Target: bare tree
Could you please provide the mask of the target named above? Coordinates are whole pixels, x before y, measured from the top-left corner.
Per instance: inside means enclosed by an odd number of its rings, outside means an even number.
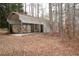
[[[49,14],[50,26],[53,33],[53,23],[52,12],[52,3],[49,3]]]
[[[62,3],[58,3],[58,10],[59,22],[59,33],[61,36],[62,38],[63,34],[63,25],[62,14]]]
[[[37,18],[39,18],[39,3],[37,3]]]
[[[27,14],[26,9],[26,2],[25,5],[25,14]]]
[[[31,3],[30,7],[31,5],[31,13],[34,18],[34,3]]]
[[[73,38],[75,35],[75,2],[73,5],[73,10],[72,8],[73,12]]]
[[[73,38],[72,37],[71,34],[72,36],[71,29],[72,31],[72,27],[71,20],[72,22],[70,10],[70,5],[71,4],[67,3],[65,5],[65,33],[66,35],[65,36],[69,39]]]
[[[31,7],[29,3],[29,13],[31,13]]]
[[[42,20],[44,17],[44,8],[42,6]]]
[[[54,16],[53,25],[53,29],[54,27],[53,31],[56,32],[57,32],[57,24],[58,16],[58,12],[57,7],[58,7],[57,3],[55,3],[53,4],[54,10],[54,14],[53,18]]]

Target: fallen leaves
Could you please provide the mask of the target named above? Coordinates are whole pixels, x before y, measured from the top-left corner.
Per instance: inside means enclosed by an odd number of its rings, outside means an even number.
[[[78,52],[79,48],[79,45],[78,40],[65,41],[61,39],[60,38],[60,37],[53,36],[49,34],[37,33],[39,34],[35,33],[33,34],[26,35],[22,36],[19,36],[5,35],[0,34],[0,55],[17,55],[15,56],[20,55],[29,55],[27,56],[33,55],[31,56],[38,55],[79,55],[79,50]]]

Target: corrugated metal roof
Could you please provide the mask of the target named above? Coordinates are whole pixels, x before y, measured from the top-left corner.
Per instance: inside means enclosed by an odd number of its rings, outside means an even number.
[[[40,19],[28,16],[22,15],[20,15],[19,19],[20,19],[22,23],[31,23],[40,24],[44,24],[46,22],[42,19]]]
[[[16,12],[11,12],[16,14],[19,15],[19,20],[23,23],[28,23],[39,24],[43,24],[47,21],[43,19],[39,19],[28,15],[21,14]],[[11,20],[7,19],[9,23]],[[10,19],[11,19],[11,18],[10,17]],[[12,21],[13,21],[13,20],[12,19]]]

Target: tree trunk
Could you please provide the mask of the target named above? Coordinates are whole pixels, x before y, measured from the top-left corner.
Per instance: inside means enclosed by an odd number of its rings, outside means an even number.
[[[62,3],[58,3],[58,10],[59,22],[59,33],[62,38],[63,32],[63,26],[62,15]]]
[[[37,18],[39,18],[39,3],[37,3]]]
[[[52,11],[52,3],[49,3],[49,16],[50,24],[51,32],[53,32],[53,22]]]
[[[73,38],[75,35],[75,2],[73,5]]]
[[[31,12],[33,18],[34,16],[34,3],[31,3]]]
[[[26,9],[26,2],[25,5],[25,14],[27,14]]]
[[[65,33],[66,39],[67,37],[70,41],[71,37],[72,39],[71,34],[71,21],[70,10],[69,11],[70,7],[70,5],[71,4],[67,3],[65,5]]]

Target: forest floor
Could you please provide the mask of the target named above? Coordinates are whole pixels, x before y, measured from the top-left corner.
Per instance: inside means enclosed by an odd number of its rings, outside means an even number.
[[[27,35],[21,36],[14,36],[9,34],[5,34],[5,32],[0,31],[0,55],[6,56],[5,55],[10,56],[14,55],[12,56],[22,56],[20,55],[24,56],[24,55],[28,56],[26,55],[31,56],[60,56],[64,55],[65,57],[65,55],[70,56],[72,56],[77,55],[75,56],[79,55],[79,40],[71,40],[73,39],[68,40],[62,39],[58,36],[56,35],[57,36],[49,34],[37,33]]]

